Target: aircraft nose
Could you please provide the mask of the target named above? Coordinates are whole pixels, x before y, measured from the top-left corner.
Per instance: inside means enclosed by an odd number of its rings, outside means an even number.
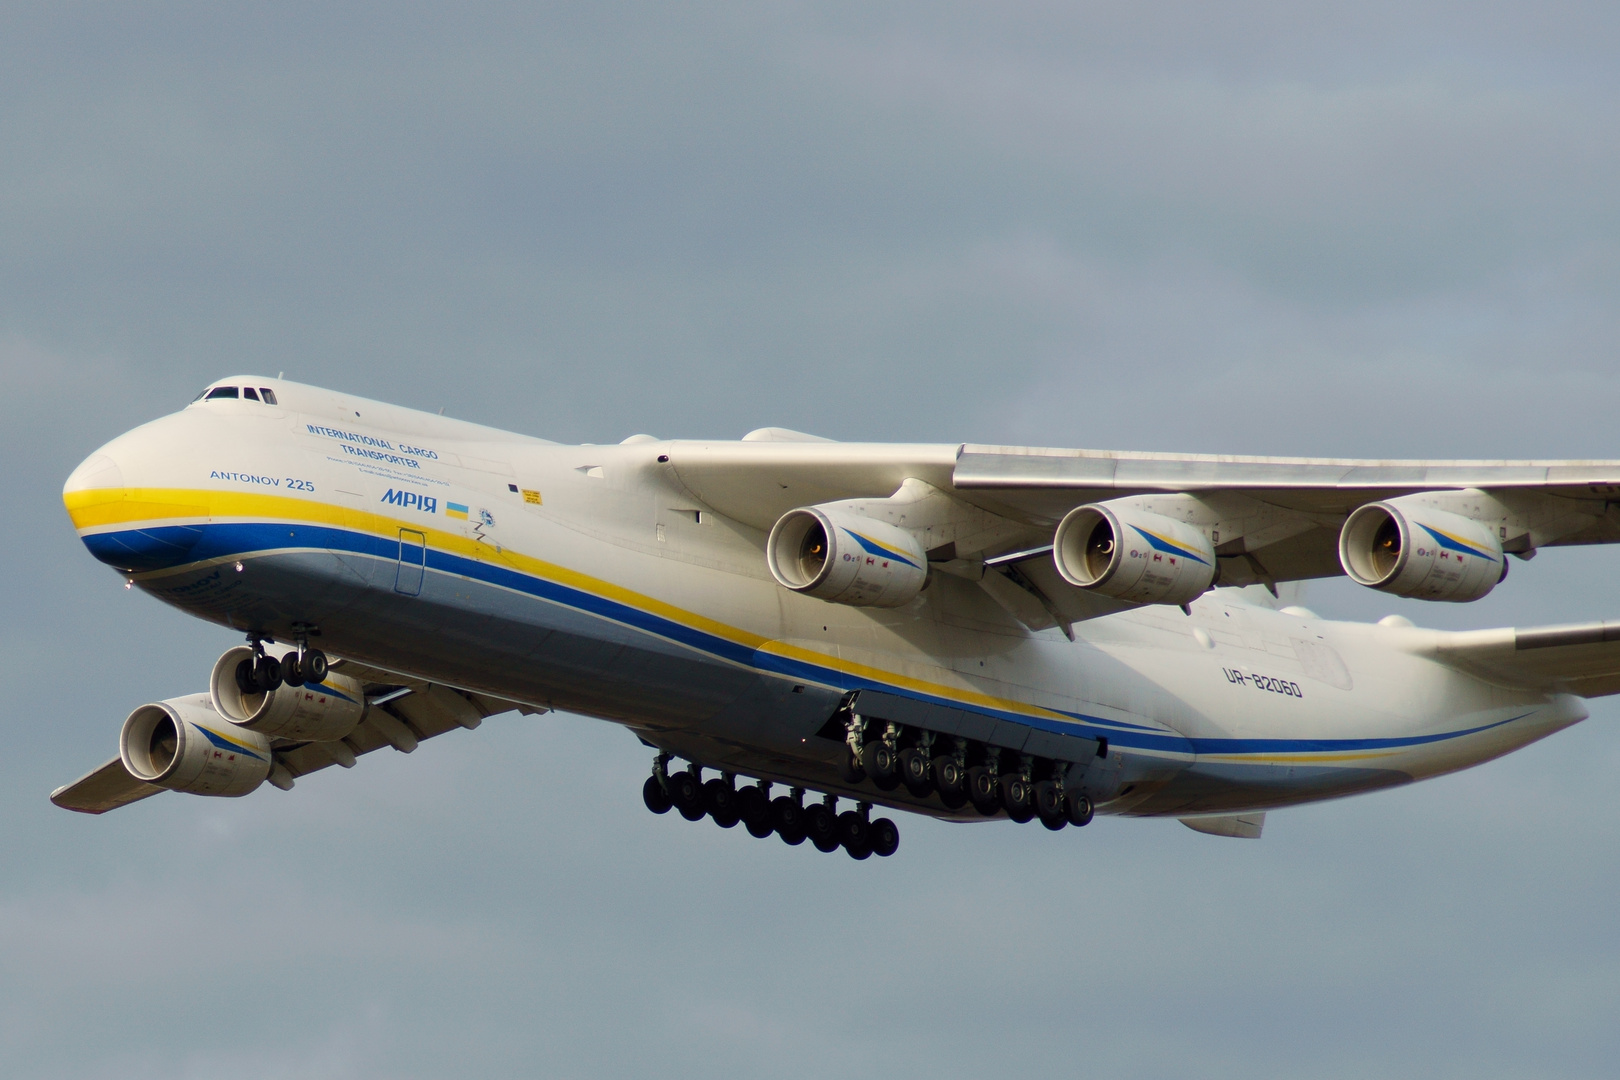
[[[64,500],[75,493],[98,490],[123,492],[124,484],[124,473],[118,462],[103,448],[90,456],[70,473],[63,489]],[[70,517],[73,510],[69,507]]]
[[[91,455],[71,473],[63,487],[64,505],[82,541],[94,557],[126,573],[160,569],[185,563],[203,534],[199,524],[207,519],[206,507],[183,505],[174,492],[148,490],[129,487],[124,439],[115,440]]]

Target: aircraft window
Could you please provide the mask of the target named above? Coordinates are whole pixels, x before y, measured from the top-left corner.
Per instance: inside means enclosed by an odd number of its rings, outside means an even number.
[[[260,388],[260,392],[263,402],[270,405],[278,405],[276,396],[273,390],[269,388]]]
[[[251,387],[243,388],[243,395],[246,399],[258,401],[259,399],[255,390]]]
[[[209,388],[205,387],[203,391],[199,392],[192,400],[194,402],[202,399],[209,393]]]
[[[208,400],[219,399],[234,399],[238,398],[238,388],[234,386],[224,386],[213,389],[208,395]]]

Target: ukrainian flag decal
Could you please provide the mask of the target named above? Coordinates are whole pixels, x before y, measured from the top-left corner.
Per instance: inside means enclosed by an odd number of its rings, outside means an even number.
[[[469,509],[467,505],[451,502],[447,502],[446,507],[446,515],[451,518],[468,519],[469,515]]]

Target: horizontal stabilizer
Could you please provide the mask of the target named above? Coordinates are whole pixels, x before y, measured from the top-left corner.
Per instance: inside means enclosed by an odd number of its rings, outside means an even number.
[[[1257,839],[1261,837],[1266,815],[1265,811],[1245,814],[1180,818],[1181,823],[1195,831],[1211,835],[1241,838]]]
[[[50,797],[51,802],[59,807],[87,814],[101,814],[162,792],[163,788],[137,779],[128,772],[119,758],[114,759],[76,781],[55,790]]]
[[[1620,622],[1611,621],[1520,629],[1509,628],[1441,634],[1434,648],[1436,659],[1497,684],[1520,688],[1566,692],[1587,698],[1620,693]]]

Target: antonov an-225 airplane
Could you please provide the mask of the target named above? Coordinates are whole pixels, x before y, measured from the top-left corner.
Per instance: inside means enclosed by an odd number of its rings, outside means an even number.
[[[648,807],[863,858],[894,853],[899,831],[873,805],[960,821],[1002,817],[1058,830],[1106,814],[1175,817],[1205,834],[1259,837],[1266,810],[1402,784],[1490,760],[1586,718],[1582,698],[1620,692],[1620,623],[1442,633],[1394,616],[1374,625],[1330,621],[1275,600],[1280,585],[1339,574],[1394,595],[1457,602],[1480,599],[1543,546],[1620,542],[1620,462],[1378,461],[1198,456],[985,446],[841,443],[768,427],[730,443],[633,436],[616,445],[563,445],[278,379],[238,376],[209,386],[187,408],[115,438],[67,479],[64,503],[89,552],[159,600],[245,635],[214,664],[207,692],[140,706],[123,722],[119,757],[51,795],[57,806],[97,814],[167,790],[236,797],[392,746],[397,751],[500,712],[561,709],[623,724],[658,753],[642,793]]]

